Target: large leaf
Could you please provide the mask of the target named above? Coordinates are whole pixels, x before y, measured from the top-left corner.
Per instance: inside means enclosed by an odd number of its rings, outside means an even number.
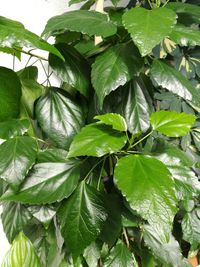
[[[154,113],[153,112],[150,119],[153,129],[161,133],[170,137],[178,137],[186,135],[190,130],[195,121],[196,117],[194,115],[183,113],[179,113],[175,111],[166,111],[162,110]]]
[[[19,192],[15,193],[11,191],[6,192],[1,198],[1,200],[11,200],[18,201],[24,203],[38,204],[42,204],[51,203],[56,201],[60,201],[64,198],[70,196],[76,187],[80,177],[80,162],[76,160],[71,160],[64,163],[42,163],[36,164],[30,172],[22,186]]]
[[[56,55],[61,58],[63,58],[59,52],[56,48],[45,41],[35,34],[25,29],[23,25],[20,23],[6,18],[1,16],[0,19],[0,47],[11,47],[15,48],[20,47],[27,47],[36,48],[50,52]]]
[[[147,157],[140,155],[129,155],[119,160],[116,166],[114,176],[117,187],[121,190],[123,195],[126,197],[132,208],[138,212],[144,219],[148,220],[149,223],[161,231],[169,232],[176,212],[176,201],[174,189],[174,185],[173,181],[167,168],[162,162],[154,158]]]
[[[58,16],[56,16],[52,18],[48,21],[44,31],[42,35],[56,35],[64,32],[67,30],[78,32],[89,35],[91,36],[96,35],[104,37],[107,37],[115,34],[117,30],[117,27],[111,22],[106,14],[99,13],[99,12],[83,10],[76,10],[74,11],[70,11]]]
[[[75,137],[70,147],[68,157],[83,156],[93,156],[100,157],[106,154],[113,153],[118,151],[125,145],[126,141],[126,136],[125,134],[120,132],[113,129],[109,126],[99,123],[92,123],[94,124],[90,124],[83,128],[81,130]]]
[[[104,206],[102,195],[94,188],[88,185],[83,181],[82,181],[79,186],[75,191],[73,195],[60,207],[58,214],[61,224],[61,231],[67,245],[73,254],[75,259],[90,243],[96,239],[102,228],[107,216]]]
[[[108,49],[106,52],[96,58],[95,62],[92,66],[92,83],[100,101],[100,105],[102,106],[104,98],[112,91],[116,90],[119,86],[123,85],[127,82],[139,71],[142,66],[143,62],[136,47],[132,44],[120,44]]]
[[[19,112],[21,93],[21,85],[16,73],[13,71],[9,69],[2,67],[0,67],[0,121],[6,120],[10,118],[15,118],[18,116]]]
[[[113,129],[120,131],[127,131],[127,127],[126,123],[124,119],[121,115],[114,113],[109,113],[102,115],[98,115],[94,117],[96,119],[101,121],[105,124],[107,125],[111,125]]]
[[[5,181],[9,183],[12,188],[17,189],[18,187],[24,179],[27,173],[34,163],[36,158],[37,152],[37,145],[35,140],[29,137],[25,136],[20,136],[22,137],[16,137],[8,140],[1,144],[0,149],[0,177],[4,179]]]
[[[79,132],[81,128],[84,124],[83,112],[81,107],[63,90],[57,88],[51,87],[53,88],[49,88],[48,92],[39,99],[36,106],[36,116],[39,123],[42,129],[51,140],[59,147],[64,149],[68,149],[71,142],[74,136]]]
[[[180,72],[176,70],[172,67],[165,63],[159,60],[155,60],[153,63],[151,70],[151,77],[157,84],[157,85],[162,87],[181,97],[186,100],[190,101],[194,104],[200,107],[200,95],[197,90],[193,87],[192,83],[185,78]]]
[[[29,125],[29,121],[25,119],[26,120],[11,119],[13,120],[9,120],[2,122],[0,122],[0,138],[3,139],[7,139],[20,135],[22,135],[27,132],[28,129],[30,124]]]
[[[133,264],[133,258],[131,253],[127,248],[122,242],[118,242],[116,246],[111,250],[109,255],[105,261],[104,264],[105,267],[120,267],[124,266],[129,267],[135,266]]]
[[[68,151],[61,149],[55,148],[51,148],[49,149],[43,150],[38,153],[37,162],[39,163],[52,162],[56,162],[65,163],[67,157]]]
[[[82,94],[87,97],[89,96],[90,82],[90,67],[88,63],[82,55],[73,47],[66,44],[57,44],[56,47],[61,53],[66,61],[63,61],[59,58],[52,54],[50,54],[49,59],[49,63],[52,68],[58,77],[64,82],[65,82],[76,89]]]
[[[125,13],[123,16],[123,23],[126,28],[131,35],[134,42],[139,49],[142,56],[144,56],[151,53],[152,49],[164,39],[164,37],[168,36],[176,22],[176,14],[172,10],[165,8],[157,8],[150,10],[140,7],[136,8],[133,8]]]
[[[16,238],[13,243],[10,249],[6,255],[1,266],[2,267],[15,267],[19,266],[28,267],[41,267],[41,265],[37,255],[36,254],[33,246],[29,239],[21,232]]]
[[[18,203],[10,202],[6,203],[5,203],[3,207],[3,211],[1,217],[4,230],[5,233],[9,242],[11,243],[16,236],[17,234],[18,236],[19,232],[23,230],[23,229],[27,224],[31,218],[32,217],[28,210],[22,205]]]

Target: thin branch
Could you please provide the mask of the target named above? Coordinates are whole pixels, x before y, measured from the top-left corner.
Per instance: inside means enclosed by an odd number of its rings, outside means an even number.
[[[18,50],[16,47],[15,50],[24,54],[34,57],[38,58],[45,61],[47,61],[49,60],[41,56],[34,54],[33,53],[22,50]]]

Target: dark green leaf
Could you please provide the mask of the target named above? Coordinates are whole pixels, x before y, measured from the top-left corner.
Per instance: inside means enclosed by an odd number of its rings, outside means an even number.
[[[13,120],[9,120],[2,122],[0,122],[0,138],[3,139],[8,139],[17,136],[22,135],[27,132],[28,129],[30,125],[28,120],[23,120],[11,119]]]
[[[151,53],[152,49],[164,39],[164,37],[168,36],[176,22],[176,14],[172,10],[165,8],[157,8],[149,10],[141,7],[136,7],[138,8],[133,8],[125,13],[123,16],[123,23],[125,27],[131,35],[134,42],[139,49],[142,56],[144,56]]]
[[[84,120],[82,108],[64,91],[60,89],[52,87],[53,88],[49,88],[48,92],[39,99],[36,106],[36,116],[39,123],[42,129],[51,140],[59,147],[64,149],[68,148],[74,136],[79,132],[81,128],[84,124]]]
[[[96,119],[102,122],[107,125],[111,125],[113,129],[120,131],[127,131],[127,127],[126,123],[124,119],[121,115],[114,113],[109,113],[102,115],[98,115],[94,117]]]
[[[18,71],[17,73],[21,80],[22,78],[22,80],[25,79],[33,80],[37,81],[38,75],[38,68],[35,66],[29,66],[27,67],[26,67]]]
[[[61,231],[67,245],[73,254],[75,259],[89,244],[96,239],[102,228],[103,224],[106,219],[107,215],[104,206],[102,195],[94,188],[88,185],[83,181],[75,191],[74,193],[61,207],[58,214],[61,224]]]
[[[136,47],[132,44],[120,44],[108,49],[107,51],[96,58],[95,62],[92,66],[92,83],[100,101],[100,105],[102,106],[105,96],[110,94],[112,91],[116,90],[119,86],[123,85],[131,79],[139,71],[142,66],[143,62]]]

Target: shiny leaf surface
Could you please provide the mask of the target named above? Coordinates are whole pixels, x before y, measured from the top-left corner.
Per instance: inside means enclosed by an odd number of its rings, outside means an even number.
[[[102,122],[107,125],[111,125],[113,129],[120,131],[127,131],[127,127],[126,123],[124,119],[121,115],[114,113],[109,113],[102,115],[98,115],[93,118],[96,119]]]
[[[17,136],[24,135],[27,131],[29,127],[29,121],[25,119],[26,120],[11,119],[13,120],[9,120],[2,122],[0,122],[0,139],[8,139]]]

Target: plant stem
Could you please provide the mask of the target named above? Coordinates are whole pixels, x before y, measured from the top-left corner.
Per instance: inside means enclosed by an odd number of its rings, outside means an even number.
[[[106,157],[104,157],[104,158],[100,172],[98,180],[97,189],[99,192],[100,188],[100,184],[103,170],[105,163]]]
[[[168,3],[170,0],[167,0],[162,7],[165,7]]]
[[[104,161],[105,158],[102,159],[95,164],[89,171],[86,175],[83,180],[86,180],[95,168],[103,161]]]
[[[123,229],[123,236],[124,236],[127,247],[129,248],[130,245],[127,233],[125,227]]]
[[[15,50],[22,53],[30,56],[35,57],[42,60],[47,61],[49,60],[43,57],[32,53],[27,51],[21,50],[19,50],[15,48]]]
[[[131,146],[131,148],[135,147],[137,145],[150,136],[153,132],[153,131],[152,129],[149,133],[135,143]]]

